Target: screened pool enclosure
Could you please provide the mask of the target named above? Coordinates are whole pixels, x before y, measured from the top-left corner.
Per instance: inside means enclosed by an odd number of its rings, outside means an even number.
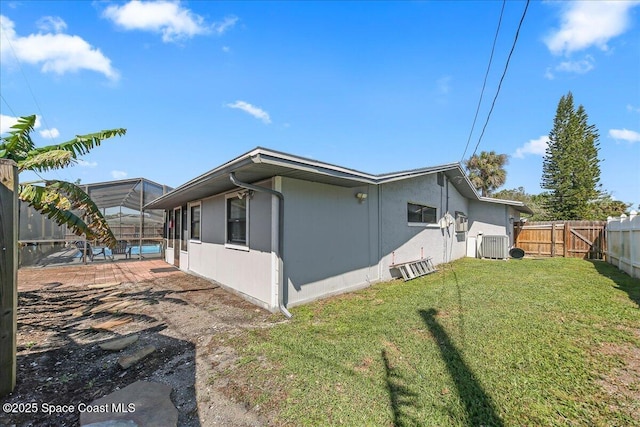
[[[143,206],[168,192],[172,188],[141,178],[121,180],[79,185],[91,198],[101,210],[118,242],[116,248],[110,249],[76,235],[65,226],[59,226],[25,203],[21,203],[19,225],[20,266],[42,266],[58,264],[74,264],[91,262],[162,257],[164,249],[163,244],[164,210],[142,210]]]

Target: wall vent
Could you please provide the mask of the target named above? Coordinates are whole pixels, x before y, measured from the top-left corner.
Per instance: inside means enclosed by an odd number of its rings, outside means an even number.
[[[509,237],[505,235],[482,235],[481,252],[481,258],[504,259],[508,259],[508,249]]]

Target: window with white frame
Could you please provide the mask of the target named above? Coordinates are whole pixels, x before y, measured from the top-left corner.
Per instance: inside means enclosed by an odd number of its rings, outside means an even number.
[[[227,221],[226,232],[226,242],[229,244],[236,245],[247,246],[248,214],[248,201],[246,197],[240,198],[237,196],[227,198],[226,203],[226,217]]]
[[[192,240],[201,241],[201,204],[190,205],[190,239]]]
[[[408,223],[418,223],[433,224],[437,223],[437,212],[436,208],[424,205],[408,202],[407,207]]]
[[[173,209],[167,211],[167,247],[169,248],[173,248],[174,229],[175,225],[174,218],[174,213]]]
[[[181,209],[182,213],[181,215],[182,221],[181,244],[181,250],[184,251],[188,251],[188,243],[187,245],[188,237],[187,238],[188,234],[187,211],[187,205],[183,205]]]

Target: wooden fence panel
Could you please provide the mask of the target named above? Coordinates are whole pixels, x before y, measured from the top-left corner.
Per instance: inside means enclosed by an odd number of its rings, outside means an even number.
[[[4,397],[13,391],[16,382],[17,362],[16,356],[17,318],[17,277],[18,255],[17,245],[18,239],[18,177],[17,166],[12,160],[0,159],[0,397]]]
[[[606,226],[606,222],[594,221],[573,221],[567,223],[567,230],[569,241],[567,256],[588,259],[603,259],[606,251],[606,236],[605,232]]]
[[[606,252],[606,222],[602,221],[546,221],[544,222],[530,222],[515,226],[515,246],[524,250],[527,255],[536,256],[547,256],[551,257],[558,256],[591,259],[603,259]]]

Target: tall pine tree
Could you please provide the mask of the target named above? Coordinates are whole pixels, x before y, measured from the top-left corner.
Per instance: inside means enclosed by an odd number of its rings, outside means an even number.
[[[574,109],[573,95],[570,91],[566,96],[561,97],[557,109],[553,128],[549,135],[549,141],[543,162],[542,188],[549,190],[549,198],[545,207],[548,213],[553,219],[572,220],[587,218],[589,214],[589,202],[598,198],[601,194],[599,180],[600,180],[598,131],[594,125],[588,124],[588,117],[582,104]]]

